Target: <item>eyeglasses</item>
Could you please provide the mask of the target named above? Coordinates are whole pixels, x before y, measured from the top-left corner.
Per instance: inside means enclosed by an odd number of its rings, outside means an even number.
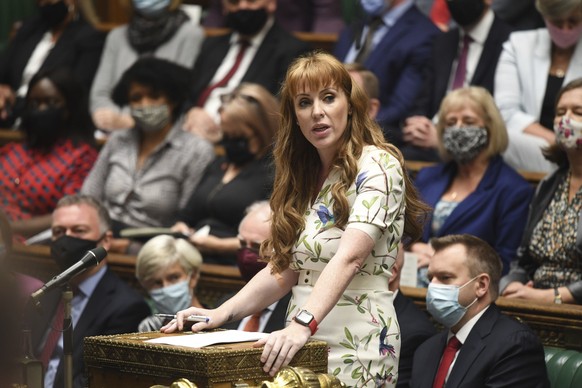
[[[239,238],[240,247],[243,248],[247,248],[256,253],[259,253],[261,245],[261,243],[255,242],[249,242],[243,239]]]
[[[232,101],[236,98],[240,98],[252,104],[259,104],[259,102],[255,97],[248,95],[240,93],[225,93],[227,94],[222,94],[220,97],[221,103],[224,104],[228,103]]]

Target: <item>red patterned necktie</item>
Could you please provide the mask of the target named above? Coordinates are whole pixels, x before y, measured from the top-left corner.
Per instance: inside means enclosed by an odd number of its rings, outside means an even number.
[[[55,318],[52,324],[44,347],[40,355],[40,359],[43,364],[45,371],[53,353],[60,338],[62,334],[63,329],[64,309],[64,302],[61,300],[58,305],[55,316]]]
[[[259,331],[260,323],[260,319],[262,315],[262,312],[256,312],[258,313],[254,313],[244,326],[243,330],[249,332],[257,332]]]
[[[446,377],[457,352],[460,348],[461,344],[457,337],[453,335],[450,339],[444,351],[437,373],[433,384],[433,388],[442,388],[445,382]]]
[[[240,47],[233,65],[226,75],[219,81],[203,90],[197,102],[197,107],[203,107],[213,90],[219,87],[226,86],[232,77],[233,77],[241,63],[245,53],[250,44],[248,41],[241,41],[238,43]]]

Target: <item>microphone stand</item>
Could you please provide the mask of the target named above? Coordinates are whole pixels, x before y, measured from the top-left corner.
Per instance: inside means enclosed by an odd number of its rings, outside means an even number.
[[[67,284],[62,293],[62,298],[64,305],[63,330],[63,351],[64,373],[64,388],[73,388],[73,325],[71,313],[72,305],[73,293],[69,284]]]

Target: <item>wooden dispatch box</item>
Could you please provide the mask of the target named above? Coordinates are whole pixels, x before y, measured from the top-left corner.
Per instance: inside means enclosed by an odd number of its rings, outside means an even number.
[[[181,346],[147,343],[145,340],[171,335],[179,335],[179,333],[167,334],[156,332],[146,332],[107,336],[86,337],[84,341],[84,356],[90,388],[113,388],[117,387],[128,388],[146,388],[156,384],[168,385],[180,378],[187,378],[201,388],[231,388],[235,382],[241,380],[250,385],[273,379],[261,369],[260,356],[263,348],[252,348],[253,342],[214,345],[203,348],[190,348]],[[289,365],[305,367],[317,373],[327,373],[327,361],[328,351],[326,342],[310,340],[294,357]],[[189,333],[183,333],[180,335],[196,335]]]

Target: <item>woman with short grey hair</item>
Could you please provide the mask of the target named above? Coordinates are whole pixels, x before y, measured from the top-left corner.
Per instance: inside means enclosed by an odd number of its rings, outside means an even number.
[[[200,268],[202,264],[202,258],[198,250],[185,240],[166,235],[159,235],[148,241],[139,252],[136,264],[136,276],[141,285],[146,289],[152,300],[153,307],[156,313],[173,315],[178,311],[192,306],[204,307],[199,301],[194,291],[200,276]],[[160,329],[164,322],[163,318],[153,315],[143,320],[139,326],[139,331],[155,331]]]

